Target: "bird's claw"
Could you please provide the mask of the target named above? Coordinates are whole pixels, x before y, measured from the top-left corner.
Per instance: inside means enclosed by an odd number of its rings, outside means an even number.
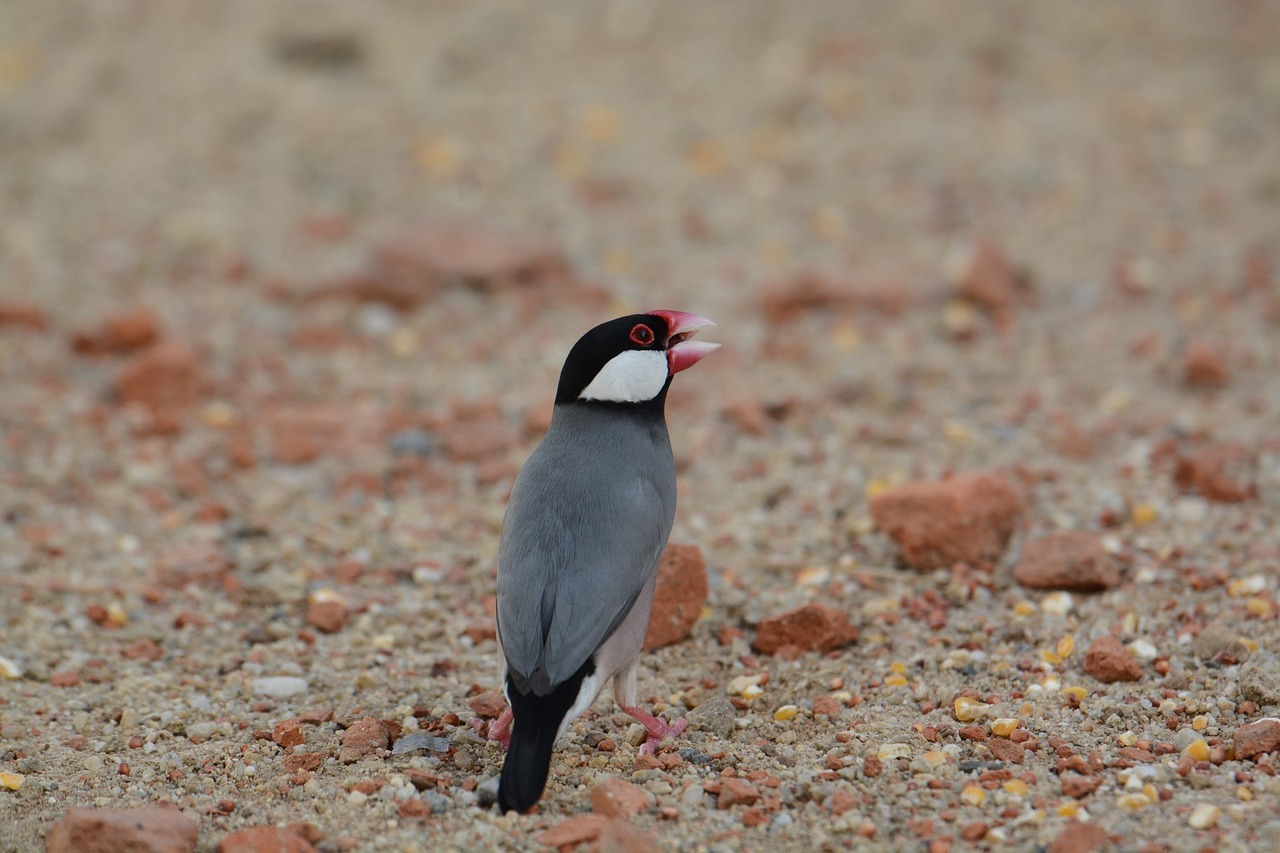
[[[498,742],[505,751],[510,746],[513,711],[508,707],[500,714],[498,718],[488,725],[487,731],[484,730],[484,722],[478,719],[472,720],[471,725],[488,740]]]
[[[633,709],[627,709],[630,714],[638,719],[644,726],[646,730],[646,740],[640,747],[639,752],[643,755],[654,755],[658,747],[665,739],[679,735],[687,728],[688,723],[687,719],[679,719],[673,722],[668,722],[664,720],[642,712],[643,716],[635,714]]]

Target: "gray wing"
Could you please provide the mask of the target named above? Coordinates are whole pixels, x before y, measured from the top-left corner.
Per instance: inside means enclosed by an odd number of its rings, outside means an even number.
[[[565,453],[545,444],[528,460],[517,480],[505,518],[499,551],[498,602],[499,640],[516,686],[544,695],[573,674],[616,629],[629,612],[659,560],[671,530],[674,513],[674,481],[669,489],[649,471],[618,470],[591,454]]]

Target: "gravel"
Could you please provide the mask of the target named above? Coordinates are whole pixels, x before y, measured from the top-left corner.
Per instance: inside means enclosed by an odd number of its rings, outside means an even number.
[[[1233,752],[1241,728],[1277,714],[1280,479],[1276,258],[1280,8],[1149,3],[971,8],[948,4],[745,4],[480,2],[442,9],[304,2],[81,8],[20,0],[7,3],[0,57],[0,631],[0,850],[35,851],[66,810],[175,805],[198,829],[198,851],[243,828],[313,823],[322,850],[519,849],[590,808],[589,791],[609,777],[640,786],[654,804],[624,820],[568,827],[677,849],[1040,848],[1085,819],[1133,849],[1268,849],[1279,833],[1274,755]],[[490,807],[503,754],[471,729],[469,700],[501,686],[492,618],[497,535],[513,477],[545,426],[560,361],[580,332],[615,314],[657,306],[714,317],[722,349],[675,382],[667,407],[682,489],[673,542],[699,547],[709,592],[689,639],[646,653],[638,675],[642,705],[691,727],[649,758],[628,739],[631,721],[602,698],[560,741],[546,796],[533,815],[499,817]],[[871,506],[992,478],[1001,481],[999,527],[970,552],[916,529],[878,530]],[[1120,583],[1096,592],[1023,588],[1012,573],[1028,544],[1073,531],[1093,535]],[[757,644],[759,629],[812,604],[843,615],[839,642]],[[1103,684],[1084,672],[1085,652],[1102,637],[1136,680]]]

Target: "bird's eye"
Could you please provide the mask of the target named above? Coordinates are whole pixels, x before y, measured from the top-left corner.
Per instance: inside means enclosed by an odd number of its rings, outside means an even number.
[[[646,347],[650,345],[654,342],[655,338],[653,331],[648,325],[641,323],[633,327],[630,333],[629,337],[631,341],[639,346]]]

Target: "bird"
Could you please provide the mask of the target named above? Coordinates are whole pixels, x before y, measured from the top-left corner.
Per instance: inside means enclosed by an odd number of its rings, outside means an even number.
[[[612,677],[616,703],[644,726],[647,738],[641,750],[652,753],[661,739],[681,733],[687,721],[666,722],[637,706],[636,670],[652,607],[659,564],[672,528],[676,507],[675,466],[665,418],[665,401],[673,377],[720,347],[691,337],[714,322],[694,314],[666,309],[617,318],[592,328],[570,349],[559,377],[551,420],[545,436],[523,466],[513,485],[500,534],[497,582],[497,631],[508,707],[488,729],[487,737],[507,747],[496,799],[501,812],[527,812],[540,800],[547,782],[555,742],[592,703]]]

